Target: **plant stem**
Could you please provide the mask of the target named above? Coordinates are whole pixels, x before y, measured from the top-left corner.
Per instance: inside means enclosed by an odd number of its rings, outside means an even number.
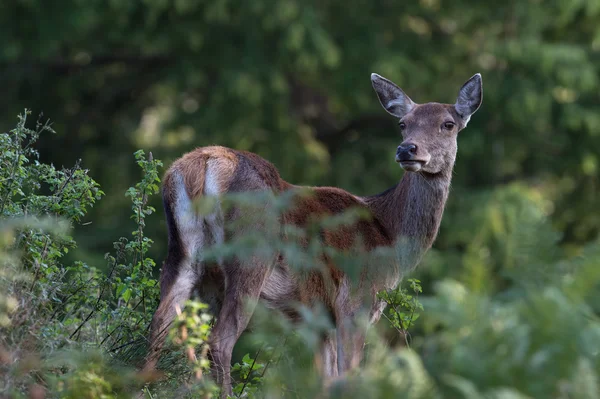
[[[264,347],[264,343],[259,349],[256,354],[251,365],[241,390],[238,396],[239,399],[242,396],[245,389],[250,379],[250,377],[257,359],[261,352]]]

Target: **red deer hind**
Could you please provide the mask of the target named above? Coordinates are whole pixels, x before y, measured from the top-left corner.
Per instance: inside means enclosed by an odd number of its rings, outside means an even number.
[[[360,234],[368,251],[380,247],[394,248],[397,255],[386,265],[387,271],[377,278],[366,278],[362,273],[358,291],[348,276],[334,265],[329,265],[329,273],[314,272],[309,279],[299,278],[283,257],[276,254],[272,260],[244,259],[225,260],[214,266],[201,261],[201,251],[212,244],[230,240],[246,232],[228,232],[223,226],[245,216],[240,212],[229,212],[223,215],[219,210],[208,216],[198,216],[193,209],[193,201],[203,196],[221,196],[228,193],[264,190],[278,194],[296,187],[283,180],[272,164],[255,154],[217,146],[198,148],[174,162],[164,176],[163,197],[168,227],[168,253],[160,277],[160,303],[151,323],[150,347],[145,366],[146,370],[155,368],[168,327],[174,318],[177,306],[182,307],[194,289],[199,289],[201,299],[215,303],[216,322],[212,331],[210,347],[213,375],[222,387],[222,395],[231,394],[230,366],[233,346],[249,323],[252,312],[245,304],[263,300],[268,307],[280,309],[291,303],[301,303],[310,307],[319,301],[329,310],[336,328],[335,335],[324,338],[321,351],[322,369],[326,376],[337,376],[360,363],[366,332],[354,322],[361,312],[368,315],[371,324],[378,320],[385,306],[376,296],[378,291],[395,287],[405,273],[415,267],[436,237],[447,198],[457,151],[457,135],[465,126],[482,101],[482,83],[480,74],[473,75],[461,88],[455,104],[428,103],[420,105],[415,103],[394,83],[376,74],[371,74],[372,84],[384,109],[399,120],[402,142],[396,149],[395,159],[406,172],[397,185],[378,195],[365,197],[356,196],[338,188],[326,187],[310,188],[312,195],[302,199],[294,210],[281,216],[281,223],[304,226],[311,215],[332,215],[357,206],[368,211],[372,218],[356,223],[353,234],[333,232],[322,237],[332,247],[346,249],[351,245],[355,235]],[[333,284],[324,284],[325,278],[333,280]]]

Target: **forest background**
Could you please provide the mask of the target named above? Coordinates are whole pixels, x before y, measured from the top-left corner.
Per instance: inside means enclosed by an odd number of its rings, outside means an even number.
[[[79,161],[105,194],[72,224],[71,235],[78,244],[60,259],[64,265],[80,261],[108,275],[111,264],[104,257],[118,237],[128,236],[137,227],[129,221],[131,199],[123,194],[142,177],[132,154],[141,148],[168,167],[173,160],[196,147],[214,144],[255,152],[274,163],[285,180],[297,184],[338,186],[358,195],[378,194],[399,181],[403,172],[394,161],[395,150],[401,141],[396,121],[382,110],[369,81],[370,72],[376,72],[396,82],[415,102],[453,102],[461,84],[478,71],[483,75],[484,103],[458,138],[459,150],[449,199],[437,242],[413,276],[421,279],[425,296],[431,296],[431,325],[445,324],[435,317],[435,297],[441,302],[444,291],[435,290],[436,283],[452,281],[473,296],[511,307],[530,291],[542,295],[543,289],[586,280],[590,288],[579,298],[589,312],[584,319],[598,324],[598,273],[578,275],[581,264],[600,262],[595,256],[600,225],[599,199],[600,145],[600,0],[573,0],[484,2],[467,0],[372,1],[356,0],[257,0],[246,2],[227,0],[50,1],[40,0],[8,0],[0,2],[0,132],[10,132],[25,108],[32,109],[31,126],[39,113],[52,120],[53,133],[43,134],[35,144],[41,163],[70,168]],[[154,241],[144,254],[156,262],[151,274],[155,277],[166,253],[166,226],[158,194],[146,199],[159,211],[147,217],[143,234]],[[420,319],[412,336],[433,340],[438,331]],[[531,341],[551,343],[554,338],[539,334]],[[582,353],[588,352],[597,366],[598,353],[583,345]],[[536,389],[522,385],[521,391],[536,396]],[[426,368],[435,378],[437,364],[429,363]],[[469,375],[479,388],[490,385]]]

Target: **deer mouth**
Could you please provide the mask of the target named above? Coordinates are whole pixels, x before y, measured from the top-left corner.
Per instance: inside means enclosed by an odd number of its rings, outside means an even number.
[[[425,163],[426,162],[415,160],[404,160],[400,161],[400,159],[398,162],[402,168],[406,171],[415,172],[417,172],[421,170]]]

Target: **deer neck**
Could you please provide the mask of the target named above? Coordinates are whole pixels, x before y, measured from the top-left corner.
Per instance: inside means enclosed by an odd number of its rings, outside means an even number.
[[[451,169],[434,175],[423,173],[404,173],[400,183],[383,193],[373,197],[366,198],[367,203],[375,216],[386,228],[394,242],[397,255],[402,269],[412,269],[417,265],[423,255],[432,245],[438,232],[449,190],[451,179]]]

